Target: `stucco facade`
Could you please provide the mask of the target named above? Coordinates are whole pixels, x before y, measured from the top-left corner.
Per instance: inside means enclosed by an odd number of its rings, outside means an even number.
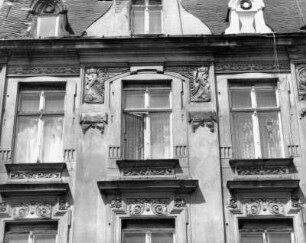
[[[303,18],[296,15],[296,8],[280,0],[279,6],[288,9],[286,24],[280,23],[279,9],[270,2],[253,0],[231,1],[155,1],[149,2],[121,0],[82,3],[78,1],[37,1],[33,3],[23,0],[11,2],[4,0],[0,14],[0,161],[0,242],[38,242],[43,239],[58,243],[90,242],[94,243],[161,242],[190,243],[221,243],[271,242],[306,243],[305,177],[306,173],[306,87],[306,36],[303,27]],[[301,2],[300,9],[306,9],[306,5]],[[48,37],[44,28],[54,35]]]

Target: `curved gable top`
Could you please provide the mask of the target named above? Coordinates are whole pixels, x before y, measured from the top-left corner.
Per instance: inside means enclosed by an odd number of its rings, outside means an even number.
[[[160,0],[160,4],[152,7],[155,11],[154,14],[154,18],[150,19],[147,15],[146,17],[144,12],[150,12],[151,6],[148,5],[148,0],[143,0],[145,5],[132,5],[132,0],[120,0],[114,1],[110,9],[102,16],[90,25],[86,30],[87,36],[101,37],[102,36],[129,36],[132,34],[152,34],[175,35],[207,35],[212,34],[210,30],[202,21],[186,11],[181,4],[181,0]],[[156,33],[150,31],[151,25],[154,25],[155,31],[158,29]],[[136,18],[134,23],[132,18]],[[160,8],[159,12],[155,10]],[[133,9],[136,9],[134,14]],[[147,7],[146,11],[143,10]]]

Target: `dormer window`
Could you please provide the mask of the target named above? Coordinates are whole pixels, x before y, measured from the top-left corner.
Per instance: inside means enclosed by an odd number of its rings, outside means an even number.
[[[162,33],[162,0],[132,0],[131,13],[132,18],[131,19],[131,23],[132,33],[135,34],[158,34]]]
[[[45,0],[40,0],[33,5],[32,10],[32,14],[34,15],[33,22],[31,30],[33,36],[42,38],[47,37],[54,37],[65,36],[69,34],[67,31],[68,24],[67,23],[66,11],[60,1],[54,0],[49,1]]]

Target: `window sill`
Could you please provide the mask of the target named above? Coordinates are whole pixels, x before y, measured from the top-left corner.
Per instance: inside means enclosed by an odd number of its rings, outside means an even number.
[[[66,164],[64,163],[20,163],[18,164],[5,164],[6,169],[10,180],[36,180],[40,179],[55,180],[60,180],[61,178],[62,173],[66,168]]]

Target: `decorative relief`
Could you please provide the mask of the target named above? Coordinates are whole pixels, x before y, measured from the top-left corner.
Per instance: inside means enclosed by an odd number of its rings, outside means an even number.
[[[302,206],[301,202],[299,197],[295,195],[292,195],[290,202],[289,207],[288,213],[290,214],[297,213],[301,210]]]
[[[109,146],[109,158],[113,159],[117,159],[121,158],[121,151],[119,146]]]
[[[209,67],[202,66],[204,67],[197,68],[195,72],[194,70],[193,78],[190,82],[191,102],[207,102],[211,101],[211,89],[209,81]]]
[[[8,204],[6,203],[8,202],[3,201],[1,202],[0,203],[0,218],[9,217],[10,217],[10,208]]]
[[[154,199],[150,198],[149,199],[145,198],[135,198],[131,199],[127,199],[127,203],[129,210],[130,215],[136,216],[147,215],[155,215],[162,216],[167,214],[167,208],[169,201],[169,199],[159,198]]]
[[[184,208],[186,206],[186,202],[184,198],[180,197],[176,197],[174,200],[174,207],[177,208]]]
[[[304,64],[305,65],[300,65],[296,68],[296,72],[298,84],[298,92],[300,100],[306,100],[306,65]]]
[[[268,167],[265,166],[261,167],[237,167],[236,170],[237,175],[276,175],[289,174],[289,168],[286,166],[272,167]]]
[[[306,115],[306,108],[304,108],[300,110],[300,120],[304,118]]]
[[[235,197],[233,197],[229,199],[227,203],[227,206],[226,207],[234,214],[240,214],[242,213],[241,209],[241,205],[237,198]]]
[[[76,160],[75,159],[75,149],[65,149],[64,152],[64,161],[68,162]]]
[[[13,218],[51,218],[52,212],[52,206],[49,202],[31,201],[33,202],[29,202],[23,203],[24,202],[18,203],[14,203],[12,206],[12,212]]]
[[[283,215],[285,212],[285,203],[283,200],[279,199],[272,199],[268,198],[270,199],[249,199],[244,202],[245,206],[245,210],[247,215],[270,215],[268,214],[277,215]]]
[[[136,168],[122,168],[122,171],[121,169],[122,176],[165,176],[174,175],[175,171],[174,168],[170,168],[154,167],[138,167]]]
[[[65,198],[59,198],[57,205],[56,212],[55,210],[54,216],[62,216],[69,210],[70,206],[70,205]]]
[[[11,160],[11,150],[0,150],[0,161],[7,161]]]
[[[220,147],[221,157],[222,158],[232,158],[232,148],[229,146],[225,147]]]
[[[39,172],[27,171],[17,171],[13,172],[10,172],[9,177],[11,179],[53,179],[60,178],[61,176],[60,172],[56,171],[43,171]]]
[[[211,132],[214,132],[214,123],[217,122],[217,116],[216,112],[190,112],[189,115],[189,122],[192,126],[192,131],[195,132],[200,126],[209,128]]]
[[[84,101],[87,103],[104,103],[105,95],[105,81],[121,73],[126,72],[129,70],[125,68],[117,68],[97,67],[90,67],[85,69],[85,88]]]
[[[259,72],[270,71],[274,71],[276,72],[280,70],[289,71],[290,69],[290,64],[288,63],[279,63],[279,65],[275,65],[274,63],[240,63],[234,62],[236,63],[217,63],[215,66],[215,72],[218,73],[240,72]]]
[[[298,157],[299,155],[299,145],[288,145],[288,152],[290,157]]]
[[[188,156],[188,149],[187,145],[177,145],[179,146],[175,146],[175,157],[178,158],[183,158]]]
[[[111,201],[110,206],[112,208],[118,209],[122,208],[122,198],[118,197],[119,198],[115,198]]]
[[[28,67],[9,67],[8,70],[8,74],[11,75],[27,75],[25,74],[34,75],[53,74],[55,75],[60,74],[60,75],[69,74],[79,74],[80,72],[80,68],[76,66],[74,66],[68,67],[70,66],[62,67],[30,67],[26,66]]]
[[[89,113],[82,113],[81,115],[80,122],[82,129],[84,135],[88,129],[92,128],[100,130],[101,134],[103,134],[104,133],[105,125],[108,124],[108,115],[106,112],[103,116],[103,114]]]

